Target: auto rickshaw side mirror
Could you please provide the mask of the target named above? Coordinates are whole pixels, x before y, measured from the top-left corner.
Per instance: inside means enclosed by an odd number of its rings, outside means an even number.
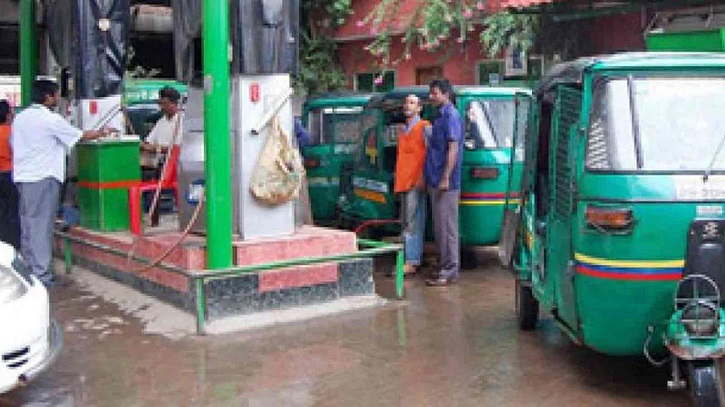
[[[535,227],[536,234],[539,236],[545,236],[547,227],[547,222],[543,220],[540,220],[536,222]]]

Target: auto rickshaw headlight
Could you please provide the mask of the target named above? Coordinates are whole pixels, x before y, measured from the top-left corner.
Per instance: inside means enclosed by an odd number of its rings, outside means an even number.
[[[719,311],[718,305],[708,301],[694,301],[683,310],[682,317],[682,322],[686,331],[693,336],[709,336],[716,335],[720,324]]]

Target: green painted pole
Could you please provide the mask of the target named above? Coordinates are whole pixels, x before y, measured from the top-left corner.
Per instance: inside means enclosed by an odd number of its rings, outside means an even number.
[[[207,268],[212,269],[222,269],[232,266],[232,219],[230,113],[230,81],[228,52],[229,30],[229,1],[204,0],[202,6],[202,47],[205,97],[204,98],[206,196],[207,252]]]
[[[36,32],[35,21],[36,7],[35,0],[21,0],[20,5],[19,27],[20,31],[19,51],[20,63],[21,85],[21,102],[22,106],[28,106],[31,102],[31,95],[32,83],[37,75],[38,67],[38,44]]]
[[[197,335],[205,335],[206,331],[206,303],[205,292],[204,279],[202,278],[195,279],[196,309],[196,315],[197,319],[196,323],[197,331]]]
[[[66,237],[64,240],[64,250],[65,268],[66,274],[71,274],[72,268],[72,248],[70,240]]]
[[[404,257],[404,252],[402,249],[397,252],[396,259],[396,296],[399,300],[404,298],[404,266],[405,262]]]

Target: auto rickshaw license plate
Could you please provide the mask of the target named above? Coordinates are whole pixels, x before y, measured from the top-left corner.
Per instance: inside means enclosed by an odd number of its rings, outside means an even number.
[[[721,200],[725,201],[725,176],[710,176],[707,181],[703,181],[703,176],[697,175],[695,176],[674,176],[676,198],[679,200]]]
[[[697,217],[721,217],[723,214],[723,207],[720,205],[697,205]]]

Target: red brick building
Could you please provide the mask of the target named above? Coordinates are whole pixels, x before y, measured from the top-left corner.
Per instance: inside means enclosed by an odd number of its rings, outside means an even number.
[[[470,33],[465,44],[457,43],[455,35],[444,41],[439,51],[432,53],[412,45],[409,59],[402,58],[405,47],[402,35],[398,35],[391,40],[391,63],[388,70],[383,73],[383,84],[374,85],[373,80],[382,72],[377,67],[378,60],[364,49],[375,37],[369,26],[361,26],[358,22],[368,14],[380,0],[353,0],[354,14],[337,30],[335,38],[339,45],[339,58],[348,77],[351,88],[361,90],[383,90],[398,86],[426,84],[434,77],[446,77],[457,85],[488,84],[492,74],[501,79],[525,79],[521,77],[507,77],[504,67],[505,56],[491,59],[483,53],[478,38],[482,26]],[[531,11],[545,13],[553,23],[547,27],[549,37],[564,36],[576,37],[577,49],[564,55],[563,58],[619,51],[636,51],[645,49],[644,33],[657,11],[644,0],[622,2],[616,7],[610,6],[618,2],[604,2],[592,9],[590,1],[568,0],[487,0],[486,10],[490,11],[503,8],[527,8]],[[556,55],[546,60],[534,51],[528,58],[528,74],[534,79],[552,62],[556,60]],[[413,13],[413,8],[419,3],[415,0],[403,0],[400,11],[401,21]]]

